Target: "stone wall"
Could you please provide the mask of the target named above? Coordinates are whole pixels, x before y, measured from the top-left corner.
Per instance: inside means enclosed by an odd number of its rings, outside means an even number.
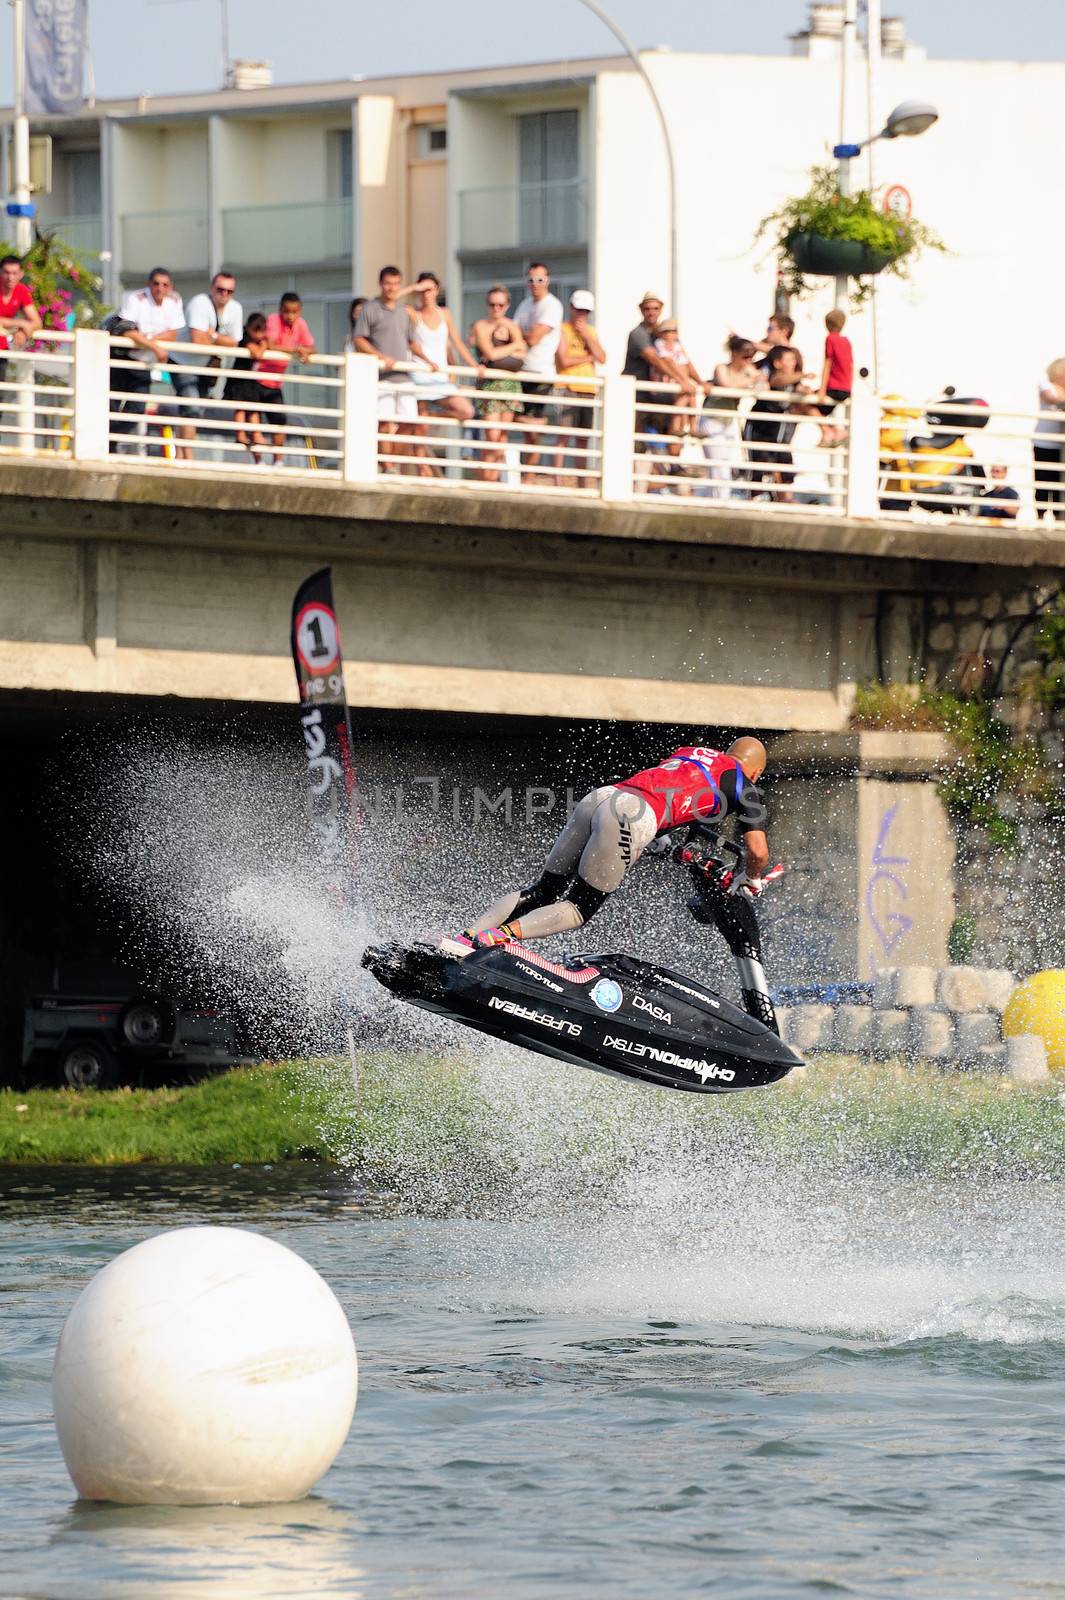
[[[1001,814],[1018,824],[1018,850],[1011,854],[992,841],[985,827],[956,825],[955,891],[957,916],[972,939],[967,958],[995,967],[1009,967],[1023,974],[1065,965],[1065,827],[1044,803],[1001,793],[996,801]],[[1065,776],[1065,725],[1025,694],[1025,684],[1042,671],[1036,648],[1037,623],[1032,613],[1056,594],[1059,584],[1041,580],[1007,590],[954,598],[935,596],[928,600],[925,657],[927,686],[959,690],[993,685],[1000,676],[996,710],[1018,738],[1037,741],[1051,767]]]
[[[1033,1035],[1004,1039],[1001,1016],[1017,983],[1013,971],[962,966],[944,967],[906,966],[878,971],[871,1004],[804,1004],[776,1009],[782,1037],[803,1054],[825,1051],[872,1056],[879,1059],[899,1057],[960,1070],[998,1072],[1026,1081],[1044,1080],[1049,1076],[1043,1040]]]

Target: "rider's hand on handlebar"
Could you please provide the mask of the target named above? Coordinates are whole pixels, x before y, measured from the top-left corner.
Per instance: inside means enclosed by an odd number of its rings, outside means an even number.
[[[753,900],[760,896],[764,888],[764,880],[757,877],[749,877],[744,870],[740,869],[732,874],[731,881],[727,886],[726,893],[731,896],[743,893],[749,899]]]

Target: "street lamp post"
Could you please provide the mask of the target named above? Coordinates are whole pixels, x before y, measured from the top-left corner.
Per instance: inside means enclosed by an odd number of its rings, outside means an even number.
[[[850,195],[850,163],[870,145],[880,140],[914,136],[924,132],[938,120],[938,110],[929,103],[920,101],[907,101],[901,103],[890,113],[883,129],[869,138],[857,144],[840,143],[833,148],[833,155],[838,163],[840,195]],[[848,280],[846,275],[836,275],[836,308],[842,308],[846,303]]]
[[[839,141],[832,153],[838,164],[838,187],[841,196],[846,197],[851,194],[851,161],[880,140],[921,134],[939,119],[937,109],[925,101],[905,101],[890,113],[883,128],[877,133],[872,133],[872,83],[867,88],[870,135],[859,144],[846,143],[846,135],[849,124],[848,87],[856,40],[858,0],[845,0],[840,49],[840,110]],[[879,36],[874,39],[867,32],[875,27],[879,35],[880,9],[878,0],[876,4],[869,4],[866,11],[867,27],[866,49],[871,67],[874,56],[879,54]],[[835,276],[835,308],[844,309],[848,296],[848,277],[844,274]]]
[[[614,34],[646,85],[662,132],[667,162],[669,199],[670,285],[671,315],[679,320],[678,259],[678,244],[677,239],[678,223],[677,186],[674,153],[665,112],[653,81],[633,43],[617,22],[604,10],[597,0],[580,0],[584,5]]]
[[[11,0],[13,13],[14,49],[14,103],[11,136],[11,194],[7,206],[7,213],[14,221],[14,242],[17,253],[24,257],[31,248],[33,236],[32,221],[34,209],[30,196],[29,127],[25,109],[25,25],[24,0]]]

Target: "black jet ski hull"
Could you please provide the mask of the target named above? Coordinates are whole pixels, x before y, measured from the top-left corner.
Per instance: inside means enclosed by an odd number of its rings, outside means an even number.
[[[724,1093],[765,1086],[782,1078],[803,1060],[767,1027],[696,980],[622,954],[603,954],[556,962],[521,944],[476,951],[460,959],[427,944],[367,947],[361,962],[391,993],[411,1003],[543,1055],[643,1083],[694,1093]]]

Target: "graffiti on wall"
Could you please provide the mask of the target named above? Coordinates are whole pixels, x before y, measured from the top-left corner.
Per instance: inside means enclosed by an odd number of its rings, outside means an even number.
[[[873,947],[870,957],[871,970],[874,975],[880,963],[886,963],[901,942],[914,926],[914,919],[903,910],[910,896],[906,880],[911,861],[908,857],[891,853],[890,835],[899,807],[897,802],[882,815],[869,865],[870,869],[865,898],[865,914],[873,933]]]

